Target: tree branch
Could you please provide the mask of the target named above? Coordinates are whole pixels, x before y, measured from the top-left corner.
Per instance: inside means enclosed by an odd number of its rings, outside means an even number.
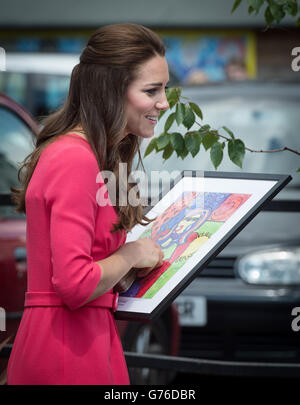
[[[300,156],[300,152],[291,148],[287,147],[286,146],[278,149],[268,150],[261,150],[263,149],[258,150],[252,149],[246,146],[245,145],[245,150],[255,153],[275,153],[279,152],[288,151]],[[221,138],[226,140],[227,142],[231,139],[223,135],[219,134],[218,130],[214,130],[214,133]],[[195,123],[201,128],[203,127],[200,123],[196,121]]]

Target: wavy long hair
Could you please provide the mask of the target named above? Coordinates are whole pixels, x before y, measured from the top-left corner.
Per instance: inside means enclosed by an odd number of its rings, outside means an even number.
[[[141,138],[130,133],[124,138],[124,132],[126,125],[125,106],[126,94],[129,84],[135,79],[139,66],[156,55],[165,56],[165,47],[159,36],[149,29],[143,26],[134,24],[115,24],[100,28],[90,38],[80,57],[80,63],[76,65],[72,71],[68,95],[64,104],[60,109],[46,118],[43,122],[43,128],[37,137],[35,148],[31,154],[24,160],[19,170],[19,180],[21,184],[21,189],[11,188],[12,196],[18,212],[26,212],[25,197],[27,188],[38,161],[44,148],[60,136],[79,126],[81,126],[96,157],[100,170],[109,170],[115,174],[117,182],[116,190],[119,190],[118,166],[120,162],[127,162],[127,179],[132,170],[132,166],[134,158],[138,152],[138,167],[141,162],[140,146]],[[124,206],[118,204],[118,193],[116,199],[116,207],[119,217],[119,222],[114,225],[114,231],[120,229],[131,230],[136,223],[145,224],[151,222],[143,213],[142,205],[135,206],[128,205]],[[135,183],[127,183],[128,194]]]

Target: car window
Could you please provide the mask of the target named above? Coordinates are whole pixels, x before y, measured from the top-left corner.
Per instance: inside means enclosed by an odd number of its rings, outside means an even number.
[[[5,72],[0,72],[0,91],[4,93],[10,97],[17,102],[24,106],[26,104],[27,96],[27,80],[25,75],[21,73],[17,72],[9,72],[11,73]]]
[[[26,108],[33,116],[38,117],[47,115],[60,107],[63,103],[66,97],[68,91],[70,79],[69,75],[59,75],[39,73],[11,72],[5,71],[7,72],[0,72],[0,90]]]
[[[34,146],[33,141],[33,135],[30,129],[17,115],[10,110],[0,105],[0,170],[1,174],[0,179],[0,193],[10,193],[10,186],[19,186],[18,177],[18,171],[20,164],[25,158],[32,151]],[[0,206],[0,217],[13,215],[13,207],[6,207]]]

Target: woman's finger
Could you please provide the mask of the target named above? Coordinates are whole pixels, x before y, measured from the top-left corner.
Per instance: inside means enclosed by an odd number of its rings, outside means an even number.
[[[139,271],[138,270],[137,277],[141,278],[146,276],[155,268],[153,267],[147,267],[149,268],[144,268]]]

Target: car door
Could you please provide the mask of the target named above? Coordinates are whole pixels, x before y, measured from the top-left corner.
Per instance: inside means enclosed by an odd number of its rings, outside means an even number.
[[[40,129],[32,117],[20,106],[4,94],[0,93],[0,305],[2,318],[0,328],[0,343],[9,336],[13,339],[17,329],[23,309],[24,301],[24,292],[26,289],[27,279],[26,250],[25,246],[26,230],[26,224],[25,215],[16,213],[10,201],[9,195],[11,186],[18,186],[18,173],[19,165],[32,150],[34,145],[34,139]],[[7,361],[6,359],[0,359],[0,372],[4,369]]]

